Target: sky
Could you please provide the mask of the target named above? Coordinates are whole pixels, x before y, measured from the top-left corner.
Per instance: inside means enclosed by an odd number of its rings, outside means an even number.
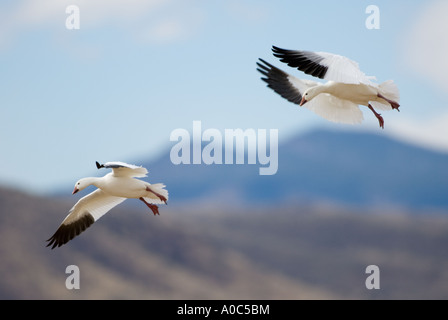
[[[0,2],[0,184],[39,194],[50,193],[93,172],[95,162],[124,161],[139,164],[139,160],[155,159],[174,145],[170,138],[171,131],[180,128],[192,131],[193,121],[201,121],[203,129],[278,129],[280,143],[295,135],[318,128],[326,128],[375,132],[432,149],[448,152],[448,82],[445,78],[448,70],[448,19],[444,16],[448,9],[448,2],[441,0],[428,1],[380,0],[253,1],[235,0],[222,1],[146,0],[18,0]],[[362,71],[377,78],[379,83],[392,78],[399,87],[401,96],[400,112],[393,111],[383,112],[385,130],[379,129],[377,118],[363,106],[364,122],[358,125],[333,124],[304,108],[299,109],[267,88],[256,69],[256,59],[262,58],[297,77],[309,79],[306,75],[282,63],[271,54],[272,45],[288,49],[323,51],[343,55],[358,62]],[[366,21],[372,13],[365,10],[370,4],[379,8],[379,29],[367,29]],[[67,28],[73,25],[73,11],[66,11],[73,4],[79,9],[79,29]]]

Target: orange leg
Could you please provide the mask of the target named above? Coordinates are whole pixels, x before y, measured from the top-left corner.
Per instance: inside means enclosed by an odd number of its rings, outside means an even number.
[[[375,111],[373,107],[369,104],[368,107],[375,115],[377,118],[379,122],[380,127],[384,129],[384,120],[380,114]]]
[[[396,109],[397,111],[401,111],[399,110],[400,104],[387,98],[382,95],[378,93],[377,96],[382,99],[383,99],[389,103],[391,105],[392,109]]]
[[[160,215],[158,210],[158,206],[154,204],[151,204],[144,200],[145,199],[141,197],[138,199],[145,203],[148,207],[149,208],[151,209],[154,215]]]
[[[146,191],[150,192],[152,193],[160,199],[160,200],[166,204],[167,200],[167,198],[154,191],[148,187],[146,187]]]

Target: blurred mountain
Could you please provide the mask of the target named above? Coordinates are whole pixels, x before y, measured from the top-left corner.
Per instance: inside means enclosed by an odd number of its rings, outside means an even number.
[[[121,206],[113,209],[79,236],[62,247],[51,250],[45,246],[45,240],[52,235],[75,201],[38,197],[0,187],[0,299],[334,299],[448,299],[448,218],[444,215],[371,214],[367,215],[345,210],[299,207],[268,209],[234,210],[221,206],[199,208],[191,205],[174,210],[168,206],[161,207],[161,216],[153,216],[143,204],[131,209]],[[367,290],[365,286],[367,276],[365,272],[367,265],[377,265],[380,269],[380,290]],[[64,284],[68,276],[65,272],[68,265],[78,265],[80,272],[80,290],[67,290]]]
[[[0,273],[0,299],[241,299],[245,298],[264,299],[303,299],[332,297],[327,291],[311,284],[307,284],[258,265],[245,257],[243,253],[229,247],[219,238],[214,239],[200,230],[191,228],[190,216],[161,209],[161,216],[154,216],[143,206],[137,211],[116,208],[96,222],[81,235],[62,247],[50,251],[45,242],[55,231],[73,204],[72,202],[37,197],[0,187]],[[68,290],[64,284],[68,276],[65,272],[68,265],[77,265],[80,271],[80,290]]]
[[[279,145],[278,172],[271,176],[259,176],[259,164],[224,165],[186,164],[175,165],[171,163],[169,151],[156,160],[146,161],[135,161],[149,169],[151,182],[164,182],[170,191],[171,203],[175,204],[192,203],[217,203],[229,206],[245,206],[249,207],[273,204],[292,205],[296,204],[325,203],[337,205],[360,207],[432,209],[436,208],[444,210],[448,208],[448,154],[433,151],[394,140],[382,134],[321,130],[317,130],[296,137]]]

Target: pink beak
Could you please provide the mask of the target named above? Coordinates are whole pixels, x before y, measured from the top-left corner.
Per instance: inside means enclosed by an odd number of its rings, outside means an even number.
[[[76,185],[72,193],[73,194],[74,194],[76,193],[80,190],[76,188]]]
[[[302,106],[308,101],[303,97],[299,105]]]

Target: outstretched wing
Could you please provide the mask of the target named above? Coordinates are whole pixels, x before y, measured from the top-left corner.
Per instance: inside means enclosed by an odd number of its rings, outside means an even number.
[[[117,161],[115,162],[108,162],[104,164],[100,164],[96,161],[96,165],[98,169],[103,168],[109,168],[113,169],[113,174],[117,177],[121,176],[134,177],[146,177],[148,172],[148,170],[142,166],[138,166],[129,164],[122,162]]]
[[[281,61],[305,73],[325,80],[353,84],[357,84],[361,83],[369,85],[376,85],[370,81],[375,79],[375,77],[367,76],[359,69],[358,63],[343,56],[324,52],[317,52],[283,49],[273,46],[272,50],[274,54]]]
[[[308,80],[302,80],[290,75],[267,62],[262,59],[259,59],[261,63],[257,62],[258,67],[257,70],[266,77],[260,78],[267,83],[269,88],[273,90],[284,98],[291,102],[296,104],[300,104],[303,94],[308,88],[320,85],[320,83]]]
[[[127,198],[116,197],[108,195],[100,189],[97,190],[82,198],[73,206],[53,236],[46,241],[50,242],[46,246],[52,246],[53,249],[66,243],[85,230],[102,216],[114,207],[124,201]]]
[[[305,107],[322,117],[330,121],[334,122],[352,124],[361,123],[363,120],[363,114],[358,105],[347,100],[342,100],[332,95],[325,93],[321,93],[311,100],[303,105]]]
[[[261,79],[267,83],[268,86],[287,100],[299,105],[303,94],[308,88],[320,85],[320,83],[307,80],[302,80],[292,76],[261,59],[259,60],[264,64],[256,63],[260,68],[256,69],[266,77]],[[346,100],[342,100],[329,94],[323,93],[318,95],[313,99],[303,105],[305,107],[326,119],[334,122],[347,123],[353,124],[362,122],[363,118],[363,114],[358,105]]]

